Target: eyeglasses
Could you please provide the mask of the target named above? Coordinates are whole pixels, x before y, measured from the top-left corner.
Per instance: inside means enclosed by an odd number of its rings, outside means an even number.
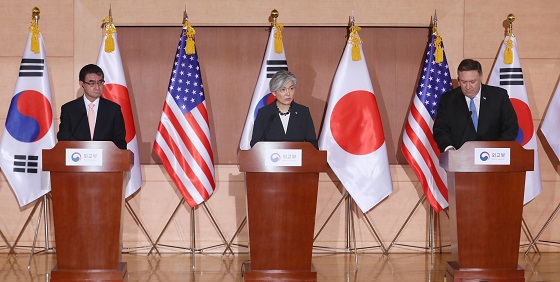
[[[90,85],[88,86],[93,87],[97,85],[98,86],[103,86],[105,82],[104,80],[98,80],[100,81],[96,81],[82,82],[85,84]]]
[[[281,94],[285,94],[289,91],[290,93],[294,93],[296,89],[296,88],[297,87],[293,86],[288,88],[283,88],[276,91],[277,92]]]

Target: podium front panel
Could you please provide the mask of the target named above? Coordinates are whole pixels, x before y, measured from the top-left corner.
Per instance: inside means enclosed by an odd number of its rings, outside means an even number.
[[[293,270],[310,271],[311,267],[312,246],[317,199],[318,173],[247,173],[246,179],[247,185],[248,219],[249,226],[251,267],[253,271],[264,270]]]
[[[115,189],[123,186],[123,173],[113,172],[111,173],[59,173],[51,178],[52,190],[53,212],[57,253],[57,261],[58,269],[65,270],[104,269],[117,269],[120,255],[121,227],[122,208],[124,199],[124,189]]]

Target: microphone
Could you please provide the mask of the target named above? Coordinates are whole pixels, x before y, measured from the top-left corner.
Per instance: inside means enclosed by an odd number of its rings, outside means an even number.
[[[268,121],[262,136],[261,135],[260,141],[266,141],[265,138],[269,130],[272,123],[272,122],[278,114],[276,113],[275,113],[271,115]]]
[[[69,137],[70,140],[72,140],[72,139],[74,135],[74,134],[78,128],[83,118],[83,117],[87,115],[87,112],[84,112],[80,117],[78,120],[78,121],[75,127],[72,131]]]

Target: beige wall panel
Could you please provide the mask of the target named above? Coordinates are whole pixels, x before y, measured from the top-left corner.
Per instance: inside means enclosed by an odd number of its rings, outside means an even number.
[[[40,9],[40,13],[39,28],[44,38],[45,47],[49,56],[73,56],[73,28],[74,24],[73,17],[73,0],[47,1],[30,1],[4,0],[0,2],[0,25],[2,28],[2,40],[3,44],[0,44],[0,56],[21,56],[28,36],[32,13],[32,9],[36,6]]]
[[[465,57],[484,58],[495,58],[496,54],[505,35],[504,23],[508,14],[512,13],[516,16],[513,26],[519,48],[519,58],[557,58],[560,54],[557,47],[560,41],[555,35],[560,28],[560,24],[557,20],[560,16],[560,3],[555,0],[531,1],[512,1],[502,0],[494,1],[474,0],[465,2],[465,36],[464,43]]]
[[[461,7],[463,1],[457,0],[443,2],[434,0],[424,1],[405,0],[395,1],[388,0],[362,1],[357,0],[347,1],[338,1],[334,0],[324,1],[305,0],[295,1],[268,1],[264,2],[256,0],[228,1],[208,0],[210,1],[192,1],[187,4],[188,13],[191,21],[197,25],[254,26],[266,26],[272,9],[276,9],[280,12],[279,22],[289,25],[321,26],[346,25],[353,10],[357,24],[367,26],[425,26],[436,8],[445,16],[445,11]],[[76,5],[82,6],[88,11],[100,17],[105,16],[111,4],[113,15],[120,25],[180,25],[182,17],[182,12],[185,8],[185,2],[175,0],[163,2],[158,2],[146,0],[134,1],[130,0],[114,3],[108,0],[98,1],[76,1]]]

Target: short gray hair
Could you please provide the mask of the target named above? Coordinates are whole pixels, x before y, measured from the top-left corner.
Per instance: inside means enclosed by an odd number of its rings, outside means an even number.
[[[297,79],[295,75],[287,70],[280,70],[273,75],[269,83],[269,88],[271,92],[274,92],[279,90],[283,88],[286,83],[290,80],[292,81],[294,86],[297,85]]]

